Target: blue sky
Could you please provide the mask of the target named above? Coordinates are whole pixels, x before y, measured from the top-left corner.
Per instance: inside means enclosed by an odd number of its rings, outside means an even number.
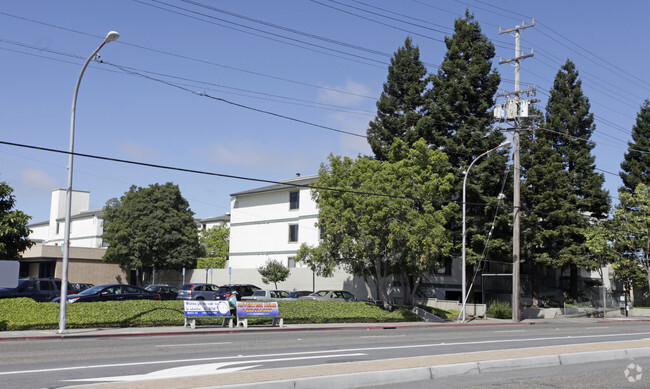
[[[415,0],[391,1],[350,0],[240,1],[177,0],[105,1],[32,1],[4,2],[0,10],[1,87],[0,100],[0,141],[64,150],[68,150],[71,102],[74,86],[83,62],[111,29],[120,32],[119,40],[105,46],[100,54],[104,63],[91,63],[84,76],[77,103],[75,152],[256,179],[275,180],[314,174],[330,154],[352,156],[371,153],[364,137],[368,122],[373,119],[390,57],[409,35],[418,47],[429,72],[436,72],[445,54],[444,36],[453,34],[453,22],[469,8],[496,47],[495,65],[503,79],[500,91],[514,89],[514,67],[498,64],[498,57],[511,58],[514,54],[514,37],[497,31],[536,19],[536,26],[522,31],[522,49],[527,53],[534,48],[535,56],[522,62],[521,87],[538,86],[538,107],[543,109],[555,75],[567,58],[575,62],[596,118],[595,149],[597,167],[606,177],[606,187],[616,202],[620,166],[639,107],[649,95],[650,77],[647,73],[650,2],[640,0],[620,2],[607,1]],[[131,185],[144,186],[171,181],[178,185],[198,218],[222,215],[230,210],[230,193],[265,185],[245,180],[170,171],[77,157],[74,164],[74,189],[90,191],[91,208],[100,208],[111,198],[121,196]],[[0,178],[14,188],[18,208],[38,222],[48,219],[51,189],[66,187],[66,155],[0,144]]]

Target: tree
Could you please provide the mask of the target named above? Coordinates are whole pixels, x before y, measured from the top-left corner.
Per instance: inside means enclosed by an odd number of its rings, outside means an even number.
[[[417,122],[421,119],[424,102],[423,94],[427,83],[426,76],[427,70],[419,58],[419,50],[417,46],[413,46],[411,39],[407,38],[403,47],[399,48],[391,59],[391,64],[388,69],[388,77],[383,86],[383,91],[377,104],[377,116],[369,125],[367,132],[368,140],[376,158],[383,161],[388,159],[390,151],[394,138],[400,138],[410,146],[419,139],[416,129]]]
[[[640,182],[650,187],[650,153],[646,152],[650,149],[650,101],[646,99],[637,116],[636,123],[632,129],[632,142],[628,142],[628,150],[624,156],[624,160],[621,164],[622,172],[619,173],[624,185],[619,189],[628,193],[633,193]]]
[[[30,233],[28,222],[32,218],[21,211],[14,209],[15,205],[15,197],[13,194],[13,190],[4,180],[0,184],[0,260],[14,260],[20,258],[23,252],[34,244],[28,237]]]
[[[441,257],[448,255],[451,248],[449,234],[445,226],[450,215],[459,208],[456,203],[447,202],[454,183],[454,176],[450,173],[445,154],[439,150],[429,149],[423,140],[416,142],[410,150],[402,140],[396,139],[391,148],[391,154],[388,161],[384,162],[359,156],[355,161],[350,158],[330,155],[328,164],[320,165],[318,185],[311,191],[319,209],[318,225],[322,230],[322,238],[317,252],[308,259],[322,263],[325,270],[337,265],[356,275],[375,280],[379,299],[387,305],[390,291],[389,276],[402,283],[405,302],[410,303],[423,274],[441,267]],[[309,250],[302,250],[298,259],[302,261]]]
[[[604,275],[604,269],[607,265],[615,262],[617,257],[614,249],[613,242],[612,230],[606,223],[590,225],[584,233],[585,237],[585,255],[581,262],[581,267],[588,270],[596,270],[601,278],[601,284],[603,317],[606,317],[606,310],[607,306],[605,280]]]
[[[266,284],[273,282],[276,290],[277,288],[277,283],[285,281],[288,277],[290,273],[289,269],[276,260],[268,260],[265,266],[259,267],[258,271],[262,277],[262,282]]]
[[[609,207],[609,194],[603,189],[604,177],[595,171],[595,158],[592,154],[594,144],[589,140],[595,128],[593,115],[590,111],[589,100],[583,95],[577,71],[572,61],[568,60],[558,72],[546,107],[545,128],[536,131],[534,145],[530,146],[538,154],[534,157],[539,166],[529,166],[525,179],[525,184],[529,191],[528,203],[529,211],[527,225],[534,229],[537,236],[535,248],[531,250],[532,259],[538,263],[558,268],[568,267],[570,271],[570,296],[576,300],[578,293],[577,277],[581,259],[584,253],[585,232],[590,224],[598,224],[606,218]]]
[[[201,230],[199,234],[199,241],[205,253],[206,257],[211,258],[218,258],[221,260],[227,260],[229,253],[229,240],[230,230],[227,225],[223,224],[224,225],[216,225],[211,228],[205,230]]]
[[[144,278],[145,274],[151,274],[154,268],[159,270],[166,269],[195,268],[196,259],[201,253],[198,237],[198,230],[193,218],[194,213],[189,209],[189,203],[182,197],[179,187],[169,182],[163,185],[153,184],[146,188],[133,186],[119,199],[110,199],[104,208],[104,223],[105,229],[103,238],[109,245],[103,258],[104,262],[119,264],[121,268],[127,270],[136,269],[142,272]],[[138,285],[142,280],[138,279]]]
[[[634,193],[620,192],[620,204],[615,211],[613,221],[616,232],[616,248],[629,262],[634,264],[645,271],[650,285],[650,186],[641,183],[637,185]]]
[[[493,99],[500,83],[500,74],[491,66],[495,53],[494,44],[483,34],[479,24],[467,10],[464,18],[455,19],[453,36],[444,38],[447,51],[437,73],[430,76],[431,88],[425,92],[426,105],[423,118],[418,122],[418,133],[427,141],[431,148],[439,149],[445,152],[456,175],[461,178],[463,173],[477,156],[497,146],[505,140],[504,136],[493,128]],[[480,253],[484,252],[491,233],[489,257],[498,261],[510,261],[512,234],[510,224],[511,216],[505,211],[495,215],[507,168],[507,149],[501,149],[494,152],[485,160],[473,167],[467,183],[467,210],[466,214],[467,236],[467,258],[470,263],[476,261]],[[455,255],[461,252],[461,215],[455,215],[447,226],[454,231]],[[458,179],[452,197],[461,198],[463,179]]]

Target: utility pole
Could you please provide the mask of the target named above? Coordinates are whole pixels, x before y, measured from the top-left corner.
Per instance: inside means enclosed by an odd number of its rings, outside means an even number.
[[[499,65],[515,62],[515,90],[511,93],[506,93],[499,96],[509,96],[513,94],[514,98],[508,98],[506,105],[506,120],[514,120],[514,133],[513,140],[514,154],[513,158],[514,168],[513,218],[513,253],[512,290],[512,318],[513,322],[519,322],[520,318],[520,225],[520,182],[521,176],[520,153],[520,118],[528,116],[528,105],[530,101],[520,100],[520,94],[525,93],[529,94],[535,90],[529,88],[524,91],[520,91],[520,61],[533,56],[533,52],[523,56],[520,51],[520,34],[521,30],[535,26],[534,18],[531,25],[526,25],[523,21],[521,26],[506,30],[499,29],[499,34],[515,32],[515,57],[504,61],[500,60]],[[495,117],[498,111],[495,108]]]

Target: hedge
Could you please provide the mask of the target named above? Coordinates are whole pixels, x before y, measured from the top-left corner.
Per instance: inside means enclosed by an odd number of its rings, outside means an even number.
[[[167,301],[135,300],[129,301],[74,303],[67,306],[66,328],[146,327],[153,326],[182,326],[184,322],[183,301]],[[294,301],[279,301],[279,310],[286,324],[311,323],[344,323],[361,322],[365,323],[419,321],[419,317],[406,308],[399,308],[392,312],[388,312],[371,303],[359,302],[354,303],[327,301],[296,300]],[[54,329],[59,327],[59,303],[40,303],[28,298],[15,298],[13,299],[0,299],[0,331]],[[214,320],[197,320],[198,324],[215,324]],[[254,318],[248,322],[254,324]]]

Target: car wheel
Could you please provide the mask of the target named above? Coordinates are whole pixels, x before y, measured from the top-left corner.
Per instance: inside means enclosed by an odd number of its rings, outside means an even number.
[[[196,301],[197,300],[204,300],[204,298],[202,297],[197,297]]]

